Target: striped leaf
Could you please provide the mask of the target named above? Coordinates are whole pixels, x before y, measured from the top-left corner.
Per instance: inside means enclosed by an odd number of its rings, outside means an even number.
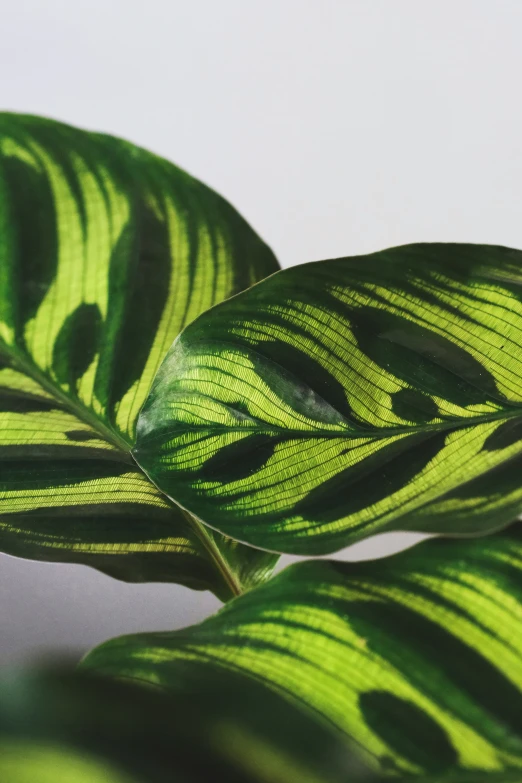
[[[138,469],[131,456],[137,416],[157,369],[176,334],[202,311],[278,268],[274,256],[230,205],[209,189],[169,163],[126,142],[107,136],[86,132],[40,118],[0,114],[0,547],[4,552],[37,559],[86,563],[126,580],[168,580],[229,593],[265,574],[273,558],[257,554],[211,533],[165,498]]]
[[[486,538],[460,539],[433,539],[385,560],[354,563],[315,560],[294,564],[262,586],[228,603],[219,613],[197,626],[177,632],[140,634],[113,639],[89,653],[83,664],[84,669],[171,687],[187,666],[203,672],[210,668],[247,674],[314,710],[358,743],[366,758],[389,773],[417,774],[428,773],[438,779],[477,781],[512,771],[518,781],[522,777],[522,528],[520,524]]]
[[[136,459],[159,486],[191,512],[229,536],[271,550],[302,554],[326,554],[369,535],[391,529],[468,534],[490,531],[512,520],[522,509],[522,252],[497,247],[435,244],[406,246],[366,256],[315,263],[285,270],[198,318],[175,342],[160,369],[139,420]]]
[[[311,714],[304,712],[253,680],[228,673],[216,674],[209,670],[196,683],[180,682],[176,692],[167,694],[154,690],[83,675],[60,672],[32,672],[6,678],[0,684],[0,779],[7,783],[55,783],[61,777],[43,776],[54,768],[56,774],[67,759],[79,757],[89,761],[107,764],[118,773],[114,783],[127,783],[129,775],[141,783],[207,783],[214,781],[233,783],[377,783],[374,773],[359,761],[344,739]],[[108,771],[98,778],[87,766],[85,778],[79,776],[78,783],[113,783]],[[72,774],[63,778],[64,783],[78,780]],[[27,771],[27,777],[15,777],[18,770]]]

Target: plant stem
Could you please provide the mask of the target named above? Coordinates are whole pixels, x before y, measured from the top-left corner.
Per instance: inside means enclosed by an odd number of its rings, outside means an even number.
[[[226,560],[223,556],[212,535],[207,527],[190,513],[180,507],[181,511],[196,535],[214,562],[231,592],[234,598],[242,594],[243,590],[241,585],[230,569]]]

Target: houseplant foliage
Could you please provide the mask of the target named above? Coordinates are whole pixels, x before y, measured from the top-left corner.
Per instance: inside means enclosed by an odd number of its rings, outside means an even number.
[[[139,420],[136,458],[160,486],[203,519],[228,534],[257,546],[301,554],[324,554],[376,532],[397,529],[465,534],[489,531],[511,521],[522,509],[522,493],[518,478],[522,447],[522,352],[522,253],[510,249],[467,245],[418,245],[396,248],[367,256],[314,263],[285,270],[198,318],[173,345],[160,369]]]
[[[382,779],[358,759],[340,735],[333,734],[323,723],[251,679],[228,673],[218,677],[210,669],[198,673],[196,684],[186,671],[167,693],[83,674],[52,670],[42,670],[15,676],[0,683],[0,776],[10,783],[40,782],[40,775],[49,773],[49,783],[61,783],[60,770],[65,767],[63,781],[86,783],[160,783],[174,780],[186,783],[221,779],[231,783],[275,783],[300,780],[310,783],[342,783],[348,779],[369,783],[377,783]]]
[[[515,526],[491,537],[469,540],[432,540],[383,561],[356,563],[309,561],[291,566],[264,585],[235,600],[199,626],[170,633],[140,634],[115,639],[90,652],[81,667],[169,687],[170,679],[176,680],[178,665],[247,672],[307,704],[356,741],[367,757],[387,770],[414,773],[421,769],[440,773],[458,766],[494,769],[522,764],[522,721],[520,707],[522,683],[522,624],[520,567],[522,551],[522,528]]]
[[[86,563],[114,576],[133,581],[172,581],[214,591],[224,597],[263,577],[275,558],[236,545],[209,531],[159,493],[137,468],[130,454],[135,438],[135,422],[156,371],[175,335],[205,309],[278,268],[272,253],[223,199],[172,165],[128,143],[106,136],[88,133],[42,119],[7,114],[0,121],[2,167],[0,177],[0,369],[1,549],[12,554],[39,559]]]
[[[366,256],[314,263],[279,272],[272,253],[224,199],[172,165],[126,142],[33,117],[5,114],[0,122],[0,547],[6,553],[37,559],[83,563],[128,581],[168,581],[215,592],[226,604],[218,614],[191,629],[132,635],[107,642],[88,654],[76,674],[34,674],[0,687],[0,745],[23,781],[19,748],[51,747],[51,753],[88,753],[118,779],[203,780],[211,768],[237,781],[375,780],[391,776],[446,781],[511,781],[522,777],[522,527],[510,524],[522,510],[521,457],[522,255],[506,248],[465,245],[412,245]],[[270,577],[279,553],[328,554],[373,533],[402,528],[448,535],[382,561],[356,564],[309,559]]]

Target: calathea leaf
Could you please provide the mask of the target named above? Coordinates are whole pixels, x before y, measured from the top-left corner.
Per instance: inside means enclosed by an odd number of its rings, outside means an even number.
[[[310,264],[285,270],[197,318],[173,344],[159,372],[138,423],[137,460],[160,487],[200,518],[230,536],[269,549],[300,554],[325,554],[368,535],[393,529],[469,534],[489,531],[511,521],[522,509],[522,258],[521,252],[498,247],[432,244],[401,247],[365,256]]]
[[[70,758],[78,765],[77,755],[88,764],[86,777],[64,776],[63,782],[122,783],[131,777],[137,783],[207,783],[212,780],[234,783],[368,783],[377,783],[375,774],[359,761],[343,738],[310,713],[302,711],[259,683],[233,673],[209,670],[201,672],[197,682],[182,680],[175,692],[167,693],[86,675],[47,671],[5,676],[0,685],[0,774],[7,783],[54,783],[63,780],[56,774]],[[95,777],[92,768],[94,762],[109,766],[105,776]],[[33,774],[18,778],[15,771],[27,769]],[[54,769],[56,777],[45,777],[41,774]]]
[[[277,269],[271,252],[226,201],[173,165],[124,141],[33,117],[0,114],[0,549],[11,554],[38,559],[83,562],[126,580],[170,580],[227,593],[264,575],[273,560],[205,531],[201,525],[166,499],[138,469],[131,456],[137,415],[156,371],[175,335],[203,310]]]
[[[180,671],[192,666],[194,677],[208,667],[245,673],[316,711],[355,741],[368,759],[389,773],[430,774],[437,778],[477,780],[515,769],[522,779],[522,526],[517,525],[486,538],[460,539],[433,539],[384,560],[354,563],[315,560],[294,564],[263,585],[228,603],[220,612],[199,625],[181,631],[126,636],[109,641],[88,654],[82,667],[115,677],[134,678],[168,688],[176,686]]]

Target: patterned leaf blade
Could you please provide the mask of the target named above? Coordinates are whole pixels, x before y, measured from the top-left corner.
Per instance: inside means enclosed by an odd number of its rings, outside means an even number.
[[[19,783],[11,769],[18,762],[22,768],[25,760],[30,759],[33,776],[21,777],[20,783],[38,783],[45,766],[42,762],[35,769],[30,750],[61,748],[64,759],[80,752],[81,757],[108,763],[121,774],[143,783],[206,783],[211,780],[222,780],[228,783],[310,783],[377,782],[374,773],[359,761],[344,739],[308,712],[304,712],[253,680],[228,673],[216,673],[210,670],[197,677],[198,681],[183,680],[173,693],[165,693],[95,677],[64,672],[33,672],[4,679],[0,684],[0,772],[9,783]],[[42,776],[42,782],[54,783],[55,778]],[[94,783],[95,778],[86,775],[84,783]],[[6,760],[5,748],[13,748]],[[113,780],[108,775],[98,782]],[[77,778],[63,777],[69,783]]]
[[[162,579],[227,593],[232,585],[222,585],[225,572],[229,582],[255,580],[268,570],[274,559],[230,543],[218,534],[209,533],[157,491],[137,467],[130,453],[135,437],[136,418],[161,360],[178,332],[205,309],[277,269],[275,257],[227,202],[173,165],[125,141],[33,117],[4,114],[0,116],[0,549],[11,554],[38,559],[88,563],[115,576],[132,581]]]
[[[401,247],[367,256],[315,263],[282,271],[198,318],[175,342],[162,365],[139,420],[136,458],[159,487],[204,521],[230,536],[270,550],[302,554],[326,554],[374,533],[395,529],[471,534],[498,528],[522,511],[522,252],[497,247],[435,244]]]
[[[134,635],[111,640],[89,653],[83,664],[87,669],[170,687],[185,665],[246,673],[318,712],[359,744],[367,758],[387,772],[431,775],[442,780],[461,774],[471,780],[515,770],[522,776],[522,528],[519,524],[488,538],[460,539],[433,539],[385,560],[355,563],[308,561],[291,566],[262,586],[230,602],[221,612],[201,624],[183,631]]]

